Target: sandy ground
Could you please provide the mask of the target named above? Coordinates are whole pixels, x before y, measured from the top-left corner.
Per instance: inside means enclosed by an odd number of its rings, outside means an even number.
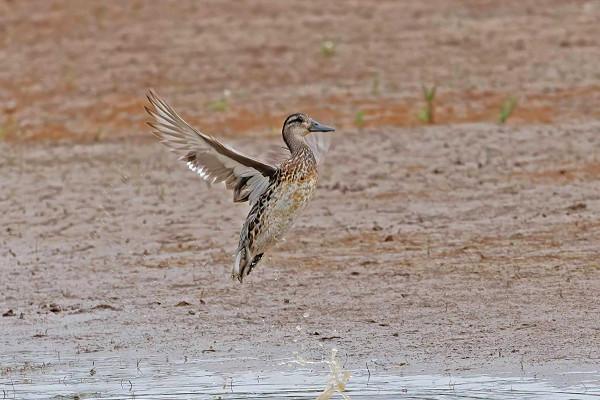
[[[296,350],[318,359],[335,346],[353,362],[376,359],[383,365],[411,371],[521,370],[521,360],[526,367],[563,370],[598,365],[600,330],[598,262],[600,225],[599,146],[598,125],[514,128],[478,124],[446,127],[339,132],[322,174],[318,195],[288,237],[241,286],[229,279],[237,237],[247,206],[230,204],[230,194],[222,187],[209,188],[160,144],[127,140],[91,145],[5,144],[0,148],[3,174],[0,203],[2,232],[1,303],[17,315],[0,319],[3,349],[52,349],[165,352],[252,357],[262,361],[289,356]],[[257,155],[262,142],[237,140],[235,145]]]
[[[327,357],[337,346],[351,367],[371,366],[401,372],[484,372],[543,373],[596,368],[600,359],[599,267],[600,79],[600,3],[596,1],[432,1],[326,2],[133,2],[0,1],[0,313],[0,352],[100,351],[115,354],[175,354],[206,357],[249,357],[256,367],[298,353],[313,358]],[[241,286],[228,280],[238,233],[248,208],[233,204],[226,189],[208,187],[145,132],[144,93],[149,86],[157,88],[187,120],[249,153],[264,156],[267,144],[280,143],[278,130],[286,114],[301,110],[338,129],[315,199],[287,237]],[[415,117],[422,107],[421,84],[437,84],[436,125],[426,127]],[[502,102],[513,95],[519,102],[506,127],[495,125]],[[334,42],[333,54],[322,49],[327,40]],[[362,109],[364,123],[355,120]]]

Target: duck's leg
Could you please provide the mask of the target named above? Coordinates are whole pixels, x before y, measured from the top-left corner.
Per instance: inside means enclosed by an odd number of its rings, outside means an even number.
[[[242,283],[244,275],[249,275],[253,268],[258,264],[262,257],[264,253],[261,253],[251,258],[248,255],[248,248],[243,248],[238,251],[234,268],[232,272],[232,279],[237,279],[241,283]]]
[[[254,256],[251,251],[253,242],[253,230],[258,212],[256,204],[251,210],[241,230],[240,235],[235,264],[232,273],[232,279],[236,279],[241,283],[244,275],[248,275],[250,271],[258,262],[262,256],[262,252],[260,255]]]

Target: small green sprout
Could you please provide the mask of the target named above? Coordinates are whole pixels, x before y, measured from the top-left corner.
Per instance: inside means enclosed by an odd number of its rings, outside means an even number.
[[[430,88],[425,87],[427,86],[422,85],[422,89],[425,100],[427,104],[426,107],[421,110],[418,115],[419,120],[426,123],[433,124],[435,120],[434,119],[434,106],[433,104],[435,96],[436,90],[436,84]]]
[[[209,102],[207,106],[209,110],[214,111],[226,111],[230,108],[229,99],[231,96],[231,92],[229,89],[225,89],[227,90],[224,90],[222,95],[220,99],[218,100],[213,101]]]
[[[230,104],[225,101],[221,100],[211,101],[207,106],[210,111],[226,111],[228,110],[230,106],[228,105]]]
[[[355,115],[355,123],[358,127],[358,128],[362,130],[364,128],[365,124],[364,114],[365,114],[363,110],[358,110],[358,111]]]
[[[517,103],[517,101],[515,97],[510,97],[506,99],[505,100],[500,111],[499,122],[503,125],[509,117],[512,113],[513,110]]]
[[[14,118],[15,117],[11,117],[8,122],[9,123],[4,126],[0,126],[0,140],[7,136],[10,132],[11,133],[15,130],[16,122]]]

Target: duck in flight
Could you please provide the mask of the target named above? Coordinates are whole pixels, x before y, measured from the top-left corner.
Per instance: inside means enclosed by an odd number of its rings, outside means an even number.
[[[335,131],[332,127],[321,124],[302,113],[293,114],[287,117],[283,125],[282,132],[283,139],[289,151],[289,157],[279,164],[267,163],[239,151],[198,130],[187,123],[162,99],[151,89],[147,97],[152,107],[145,107],[146,111],[155,119],[147,124],[153,128],[153,134],[173,151],[180,154],[180,159],[186,162],[188,167],[210,183],[224,182],[227,189],[233,190],[233,202],[250,202],[250,211],[241,229],[232,277],[241,283],[244,276],[249,274],[259,262],[265,252],[283,238],[314,195],[318,179],[318,165],[323,159],[329,145],[329,134],[319,133]]]

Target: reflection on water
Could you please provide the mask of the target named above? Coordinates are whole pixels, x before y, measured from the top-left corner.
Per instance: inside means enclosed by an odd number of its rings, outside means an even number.
[[[172,360],[146,358],[140,359],[83,354],[66,359],[57,355],[29,357],[30,362],[24,364],[25,355],[17,353],[12,355],[0,354],[0,399],[187,399],[313,399],[320,398],[342,399],[342,394],[347,399],[524,399],[600,399],[600,376],[598,372],[577,374],[577,380],[566,379],[570,382],[559,387],[544,379],[479,376],[471,377],[452,377],[435,375],[405,376],[383,375],[365,371],[344,371],[334,357],[320,365],[302,360],[286,360],[295,366],[292,371],[223,372],[217,373],[208,371],[219,370],[220,362],[188,359]],[[329,371],[322,369],[324,365],[329,367]],[[233,365],[230,359],[225,365]]]

